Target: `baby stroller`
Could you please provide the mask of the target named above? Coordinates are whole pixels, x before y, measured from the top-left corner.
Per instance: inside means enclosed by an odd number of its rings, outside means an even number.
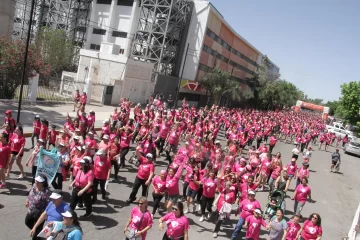
[[[270,199],[265,208],[264,213],[264,217],[267,215],[270,220],[274,215],[275,215],[277,210],[280,209],[282,209],[285,213],[285,198],[286,194],[284,191],[280,190],[276,190],[270,195]]]

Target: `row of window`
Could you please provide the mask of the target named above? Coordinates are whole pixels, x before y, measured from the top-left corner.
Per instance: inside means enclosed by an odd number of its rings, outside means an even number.
[[[254,61],[249,58],[235,49],[233,48],[227,43],[213,32],[208,28],[207,29],[206,34],[211,38],[217,42],[226,49],[231,52],[235,55],[243,59],[253,65],[257,67],[258,67],[258,64]]]
[[[225,57],[209,47],[205,45],[203,45],[203,51],[208,53],[209,54],[234,67],[252,75],[256,75],[255,74],[254,72],[239,64]]]
[[[113,37],[127,38],[127,32],[117,31],[113,31],[112,34]],[[106,34],[106,30],[104,29],[97,28],[93,28],[93,34],[101,35],[105,35]]]
[[[90,49],[93,50],[99,51],[101,46],[102,45],[94,44],[90,44]],[[121,48],[120,47],[119,54],[124,54],[124,52],[125,50]]]
[[[210,72],[214,69],[210,67],[203,64],[199,63],[198,71],[199,70],[206,72]],[[238,82],[243,84],[247,84],[247,82],[243,79],[233,76],[233,80],[237,81]]]
[[[117,5],[126,6],[133,6],[133,4],[134,0],[117,0]],[[97,0],[97,4],[104,4],[111,5],[112,0]]]

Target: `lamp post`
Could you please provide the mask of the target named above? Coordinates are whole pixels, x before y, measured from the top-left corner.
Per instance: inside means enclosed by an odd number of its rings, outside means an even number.
[[[182,69],[182,70],[179,81],[178,83],[176,96],[175,101],[175,108],[177,108],[178,102],[179,93],[182,79],[183,75],[186,62],[189,49],[189,43],[188,43],[185,55],[184,63]]]

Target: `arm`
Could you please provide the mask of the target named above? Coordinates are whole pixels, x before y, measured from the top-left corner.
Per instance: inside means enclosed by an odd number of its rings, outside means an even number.
[[[150,172],[150,174],[146,182],[145,181],[145,185],[149,185],[151,182],[153,175],[154,177],[154,172]],[[111,169],[110,170],[111,172]]]
[[[144,228],[144,229],[136,233],[135,236],[140,236],[145,233],[153,227],[151,225]]]
[[[47,213],[44,211],[40,216],[36,223],[33,227],[31,231],[30,232],[30,236],[33,236],[34,235],[37,228],[39,226],[47,219]]]
[[[126,232],[132,220],[131,216],[128,220],[124,229],[124,234]]]
[[[184,233],[184,240],[188,240],[188,230],[185,230]]]
[[[276,190],[278,187],[279,182],[282,175],[282,173],[276,180],[274,186]]]
[[[282,240],[286,240],[287,230],[288,229],[284,229],[283,234]]]
[[[93,184],[93,180],[89,181],[85,187],[86,188],[84,188],[80,191],[78,192],[78,196],[81,196],[84,192],[88,191],[88,190]]]

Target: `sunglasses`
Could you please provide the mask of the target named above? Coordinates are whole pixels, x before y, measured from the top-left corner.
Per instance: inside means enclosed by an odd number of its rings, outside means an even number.
[[[139,202],[138,205],[142,206],[142,205],[146,204],[144,203]]]
[[[176,208],[173,207],[172,210],[174,211],[178,211],[180,209]]]

